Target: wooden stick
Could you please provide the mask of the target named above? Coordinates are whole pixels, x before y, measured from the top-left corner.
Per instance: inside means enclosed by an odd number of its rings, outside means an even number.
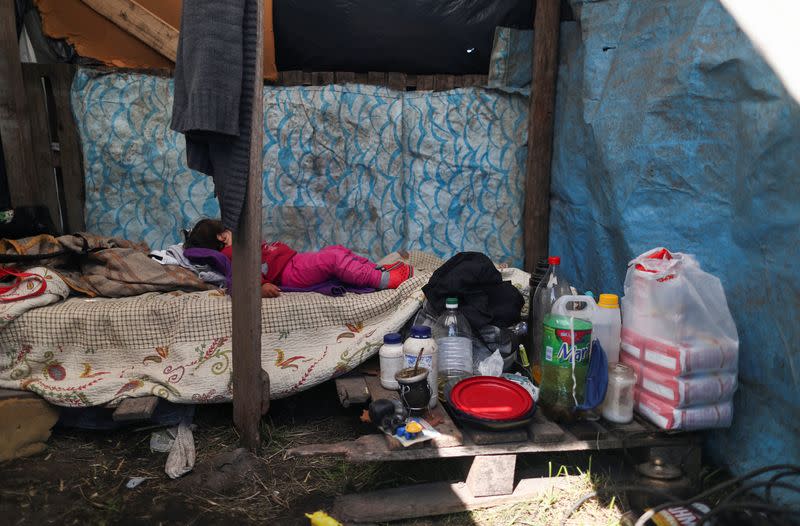
[[[144,43],[160,54],[172,61],[176,60],[179,35],[179,30],[175,28],[135,1],[131,0],[80,0],[86,5],[118,26],[123,30]]]
[[[263,2],[257,1],[257,38],[254,81],[252,86],[253,94],[250,146],[250,167],[246,195],[237,230],[233,240],[232,326],[233,342],[233,401],[234,423],[240,434],[242,445],[252,451],[258,449],[260,442],[260,430],[259,426],[263,408],[268,408],[268,400],[264,401],[263,385],[269,382],[269,377],[261,367],[261,326],[260,261],[262,182],[263,106]]]
[[[547,256],[548,248],[549,220],[550,179],[554,125],[554,113],[556,81],[558,62],[559,21],[560,0],[537,0],[535,4],[534,37],[532,65],[533,79],[529,107],[528,134],[528,154],[526,164],[526,188],[524,212],[524,235],[525,269],[529,272],[533,272],[537,261]]]
[[[31,126],[26,106],[27,102],[23,80],[15,21],[15,0],[0,0],[0,132],[7,173],[10,197],[12,206],[39,205],[38,193],[40,182],[34,171],[35,166],[31,135]]]

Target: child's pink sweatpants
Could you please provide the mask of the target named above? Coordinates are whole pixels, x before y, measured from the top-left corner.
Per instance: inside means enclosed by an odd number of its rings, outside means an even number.
[[[335,278],[345,283],[360,287],[380,288],[382,272],[376,269],[376,264],[340,245],[326,247],[317,252],[298,253],[291,258],[284,269],[281,276],[281,286],[303,288],[313,286]]]

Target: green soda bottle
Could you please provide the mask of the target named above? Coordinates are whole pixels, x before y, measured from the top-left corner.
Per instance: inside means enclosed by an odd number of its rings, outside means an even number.
[[[540,388],[539,405],[550,419],[557,422],[567,422],[573,420],[575,407],[584,401],[585,393],[585,382],[589,363],[591,344],[592,324],[588,321],[561,315],[549,314],[544,317],[541,355],[542,377]],[[574,357],[574,383],[573,380],[573,355]]]

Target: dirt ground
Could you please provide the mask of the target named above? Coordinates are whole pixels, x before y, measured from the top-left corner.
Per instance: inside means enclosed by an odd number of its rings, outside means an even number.
[[[275,401],[261,428],[265,446],[256,458],[236,451],[238,438],[231,424],[231,405],[199,406],[194,419],[197,460],[194,472],[174,482],[163,473],[167,454],[150,452],[149,443],[153,429],[141,423],[120,431],[106,432],[56,428],[45,453],[35,457],[0,464],[0,514],[6,524],[215,524],[248,523],[291,525],[310,524],[303,514],[319,510],[331,510],[336,495],[422,482],[463,480],[466,467],[464,460],[447,459],[412,463],[351,464],[335,458],[285,459],[286,449],[304,443],[331,442],[355,437],[369,428],[358,420],[360,408],[341,408],[332,381],[291,398]],[[546,495],[531,502],[402,523],[406,525],[447,524],[453,525],[538,524],[560,523],[564,513],[583,494],[608,483],[621,458],[575,455],[564,457],[525,456],[518,462],[518,473],[556,476],[558,472],[581,476],[580,482],[566,491]],[[617,524],[621,515],[618,499],[607,501],[588,500],[572,518],[570,524]],[[129,490],[125,484],[133,477],[147,477],[138,487]]]

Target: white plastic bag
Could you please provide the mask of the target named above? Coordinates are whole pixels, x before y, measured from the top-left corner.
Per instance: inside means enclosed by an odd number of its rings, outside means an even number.
[[[479,375],[499,377],[503,372],[503,368],[504,362],[499,350],[496,350],[493,354],[478,364]]]
[[[705,371],[736,370],[738,359],[738,334],[728,307],[724,291],[719,279],[703,270],[691,255],[671,252],[664,248],[656,248],[637,257],[629,264],[624,285],[622,338],[624,350],[648,365],[659,367],[665,372],[680,375]]]

